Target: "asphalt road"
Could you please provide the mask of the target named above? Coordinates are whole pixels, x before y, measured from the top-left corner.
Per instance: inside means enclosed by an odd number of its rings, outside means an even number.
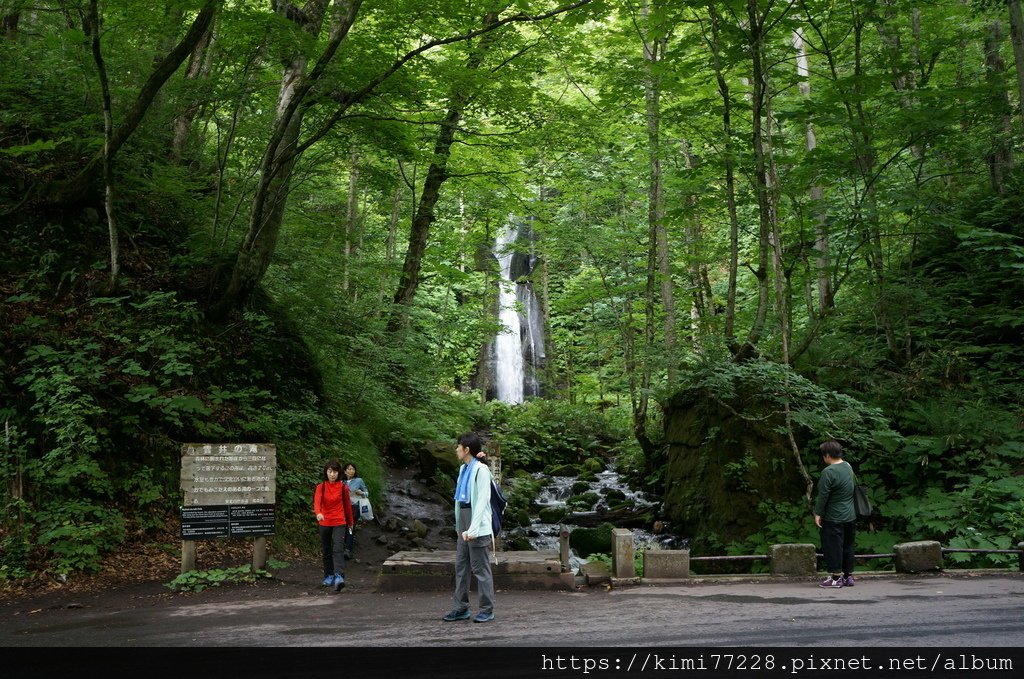
[[[853,589],[825,590],[810,582],[774,581],[593,588],[573,592],[499,591],[494,623],[442,623],[439,618],[451,605],[447,592],[377,593],[366,590],[335,594],[315,589],[296,597],[231,599],[228,593],[214,601],[179,600],[124,609],[91,606],[3,612],[0,622],[0,647],[280,647],[303,646],[412,647],[458,646],[611,647],[739,646],[850,647],[920,646],[935,647],[1024,647],[1024,574],[1010,573],[999,575],[864,576]]]

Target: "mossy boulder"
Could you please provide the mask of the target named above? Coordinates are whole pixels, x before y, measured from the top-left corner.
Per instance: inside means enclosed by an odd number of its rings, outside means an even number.
[[[511,534],[503,538],[503,549],[506,551],[529,551],[534,550],[527,537],[521,534]]]
[[[589,483],[585,481],[577,481],[572,484],[570,490],[571,494],[576,495],[584,493],[588,491],[590,487]]]
[[[589,491],[581,494],[570,496],[566,501],[566,506],[572,509],[585,511],[590,509],[599,501],[600,496],[597,492]]]
[[[577,466],[569,464],[565,464],[561,465],[552,465],[544,469],[544,473],[549,476],[566,477],[580,476],[580,470]]]
[[[621,490],[614,488],[607,490],[604,495],[609,504],[614,501],[622,501],[626,500],[626,494]]]
[[[455,478],[458,472],[459,464],[454,451],[454,445],[449,441],[428,441],[419,447],[418,453],[421,472],[424,477],[433,477],[439,472]]]
[[[593,528],[576,528],[569,535],[569,545],[580,558],[587,558],[592,554],[611,554],[612,534],[614,527],[611,523],[605,523]]]
[[[556,524],[561,522],[568,514],[568,510],[563,506],[552,506],[550,507],[544,507],[539,511],[538,516],[541,522],[547,524]]]
[[[668,445],[664,464],[666,481],[662,515],[680,535],[696,536],[713,534],[725,542],[741,540],[761,529],[765,520],[757,508],[764,501],[792,502],[803,495],[804,485],[788,442],[776,429],[784,423],[768,418],[742,417],[744,413],[759,413],[763,407],[750,399],[738,398],[724,406],[700,392],[683,391],[673,397],[665,409],[665,439]]]
[[[599,458],[592,457],[585,460],[582,465],[583,470],[595,473],[598,473],[604,470],[605,466],[604,461]]]

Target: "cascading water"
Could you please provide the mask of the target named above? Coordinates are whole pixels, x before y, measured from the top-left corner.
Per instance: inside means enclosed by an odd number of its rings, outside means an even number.
[[[499,317],[502,327],[495,339],[494,347],[495,359],[495,384],[498,401],[514,404],[521,403],[524,398],[524,379],[523,356],[521,348],[521,327],[519,315],[516,305],[517,298],[516,291],[517,286],[511,279],[512,260],[515,253],[513,247],[519,230],[511,223],[499,233],[495,246],[495,252],[500,266],[501,278],[499,285]]]
[[[579,509],[574,513],[579,516],[592,514],[609,508],[609,502],[606,495],[610,491],[618,491],[633,506],[641,510],[653,507],[657,504],[647,499],[643,492],[631,489],[619,473],[613,470],[614,460],[609,467],[597,474],[595,479],[588,482],[585,492],[593,493],[598,497],[588,509]],[[566,507],[566,502],[573,493],[573,486],[580,482],[578,477],[548,477],[541,473],[536,473],[534,478],[545,483],[538,494],[534,504],[543,507]],[[559,549],[559,534],[563,526],[571,530],[575,528],[570,515],[564,522],[557,524],[545,524],[538,521],[532,524],[529,529],[529,541],[533,549],[554,551]],[[646,530],[632,528],[635,548],[641,549],[660,544],[662,539]],[[579,558],[573,551],[570,556],[570,568],[574,573],[588,560]]]
[[[499,318],[502,328],[493,342],[492,353],[494,384],[493,397],[510,404],[522,403],[525,397],[540,395],[539,373],[545,358],[543,320],[540,305],[530,282],[524,279],[531,274],[537,260],[536,256],[516,245],[524,243],[532,245],[532,231],[511,219],[497,235],[494,250],[501,273],[499,284]]]

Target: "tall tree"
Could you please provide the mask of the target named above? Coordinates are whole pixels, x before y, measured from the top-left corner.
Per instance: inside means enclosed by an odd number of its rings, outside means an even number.
[[[262,158],[259,176],[251,206],[247,233],[239,249],[229,282],[218,300],[211,306],[211,315],[218,319],[251,295],[269,267],[281,228],[293,169],[299,156],[327,135],[350,110],[368,99],[384,83],[413,59],[437,47],[470,40],[508,24],[542,21],[588,4],[593,0],[582,0],[538,14],[518,13],[501,19],[488,26],[450,37],[431,39],[408,51],[354,89],[337,90],[331,87],[328,70],[356,21],[363,0],[335,0],[336,8],[328,39],[313,68],[307,75],[305,54],[291,56],[283,74],[276,116]],[[327,0],[311,0],[302,10],[287,2],[276,3],[277,10],[303,32],[313,36],[318,35]],[[334,110],[322,116],[316,129],[300,142],[300,134],[305,113],[324,100],[334,101]]]
[[[435,220],[435,209],[440,197],[440,189],[448,177],[448,165],[456,132],[465,110],[474,95],[465,85],[450,94],[445,115],[440,123],[429,166],[412,219],[408,239],[408,245],[401,275],[394,297],[395,311],[390,323],[391,330],[395,330],[400,327],[407,307],[412,301],[418,289],[423,256],[427,246],[431,225]],[[466,60],[465,69],[471,73],[481,68],[488,50],[496,38],[494,33],[485,33],[474,46]],[[506,5],[485,15],[482,21],[483,28],[489,31],[498,24],[500,12]]]
[[[37,184],[39,191],[38,198],[49,203],[72,203],[80,201],[89,191],[97,175],[102,173],[105,163],[109,163],[138,128],[161,88],[196,47],[212,21],[222,0],[206,0],[182,39],[165,55],[155,61],[155,66],[119,123],[113,126],[109,136],[102,149],[73,178],[48,184]]]

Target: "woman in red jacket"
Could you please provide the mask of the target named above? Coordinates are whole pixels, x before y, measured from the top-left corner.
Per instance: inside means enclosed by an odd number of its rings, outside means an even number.
[[[348,485],[341,481],[341,466],[337,460],[329,460],[324,467],[324,481],[317,485],[314,495],[313,508],[318,522],[322,548],[324,578],[321,586],[332,587],[339,592],[344,586],[344,543],[346,534],[351,531],[354,522]]]

